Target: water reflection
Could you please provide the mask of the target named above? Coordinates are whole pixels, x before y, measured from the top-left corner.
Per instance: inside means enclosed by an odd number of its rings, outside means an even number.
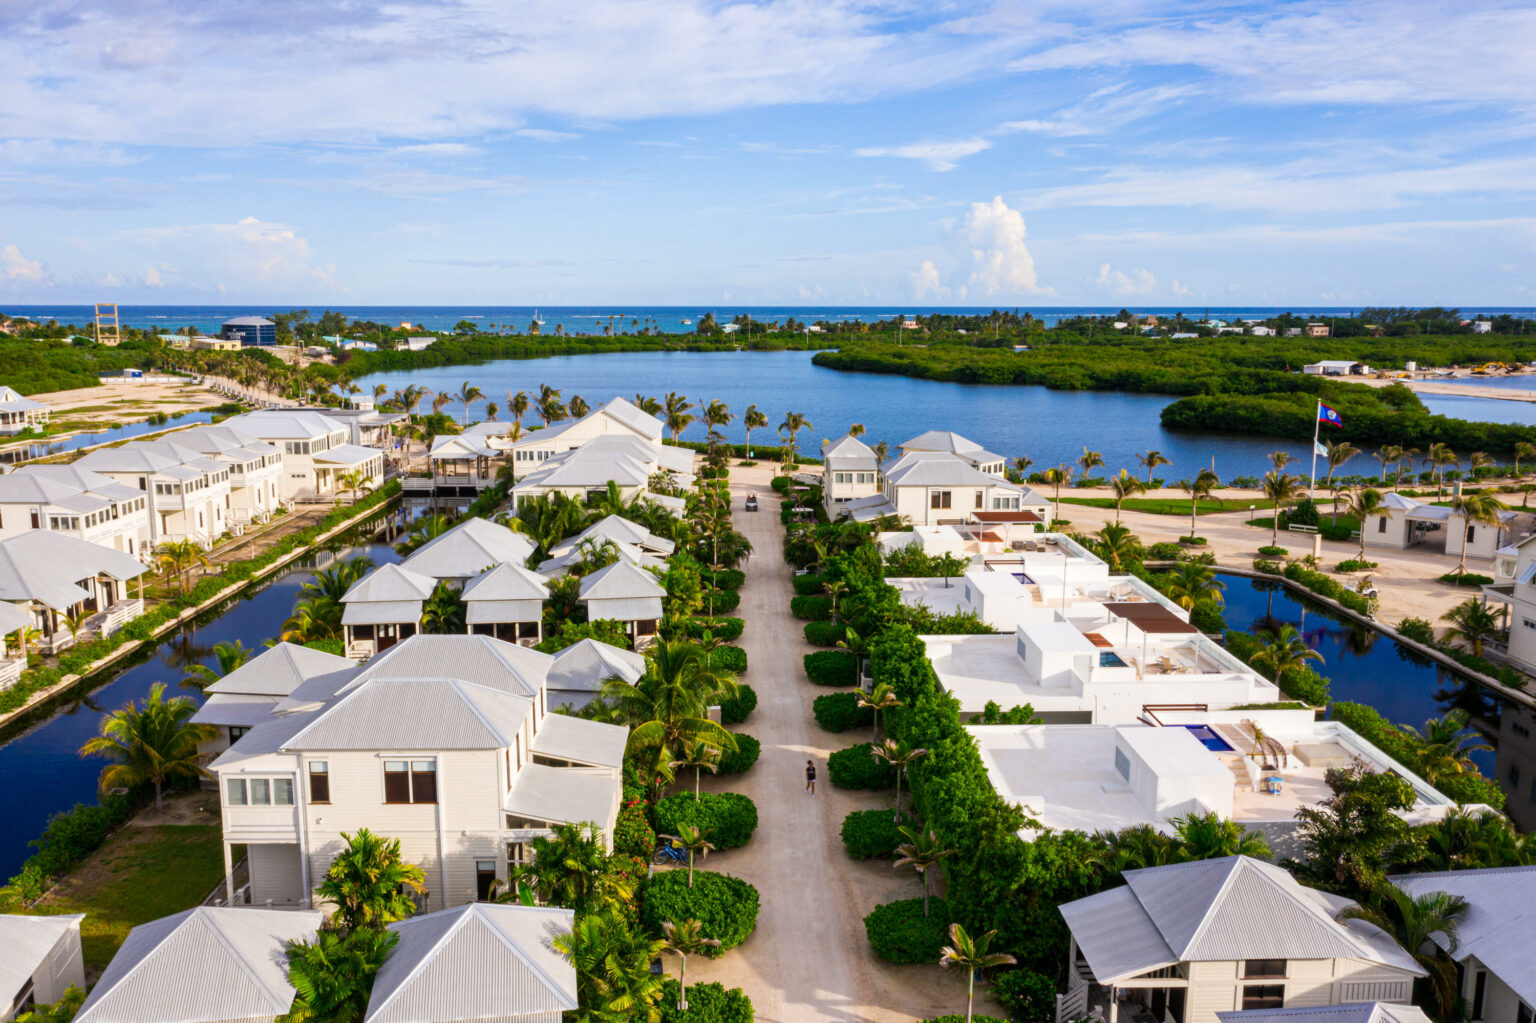
[[[109,442],[143,436],[150,433],[185,426],[205,424],[212,421],[213,412],[199,411],[172,415],[168,423],[133,422],[102,430],[80,433],[58,440],[41,440],[7,448],[0,452],[0,463],[12,464]]]

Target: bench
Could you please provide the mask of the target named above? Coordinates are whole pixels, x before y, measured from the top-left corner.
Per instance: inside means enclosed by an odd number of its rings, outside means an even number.
[[[1318,526],[1295,523],[1287,524],[1288,531],[1298,533],[1314,534],[1318,533]]]

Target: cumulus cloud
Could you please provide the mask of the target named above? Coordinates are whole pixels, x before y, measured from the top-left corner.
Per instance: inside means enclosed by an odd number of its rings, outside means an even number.
[[[915,299],[947,300],[953,297],[954,289],[943,284],[939,270],[932,260],[924,260],[917,271],[910,274]]]
[[[1112,269],[1109,263],[1103,263],[1099,268],[1095,281],[1101,287],[1106,288],[1116,297],[1142,297],[1151,295],[1157,288],[1157,277],[1145,268],[1137,267],[1127,273]]]
[[[214,223],[146,228],[123,231],[113,237],[115,242],[132,246],[136,252],[156,259],[147,270],[130,278],[128,283],[157,288],[172,284],[192,290],[215,287],[218,281],[236,280],[252,290],[270,292],[293,289],[294,293],[338,292],[334,266],[317,262],[308,239],[291,226],[249,216],[233,223]],[[197,267],[195,277],[175,267]]]
[[[952,256],[942,261],[951,267],[950,283],[946,283],[946,274],[936,259],[926,259],[909,275],[915,299],[964,300],[967,296],[986,295],[1052,294],[1052,289],[1040,287],[1033,257],[1027,246],[1025,222],[1021,214],[1007,205],[999,195],[989,202],[971,202],[959,223],[950,223]],[[954,280],[962,274],[968,275],[963,283]]]
[[[6,244],[0,251],[0,270],[7,280],[35,283],[43,283],[48,276],[39,260],[26,258],[15,244]]]
[[[893,157],[923,161],[934,171],[946,171],[954,169],[960,159],[990,149],[993,143],[986,138],[977,136],[965,139],[942,141],[926,141],[888,147],[867,147],[856,150],[858,157]]]

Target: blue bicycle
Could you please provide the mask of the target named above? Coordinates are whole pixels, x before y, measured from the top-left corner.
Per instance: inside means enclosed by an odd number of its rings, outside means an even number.
[[[675,865],[687,865],[687,854],[685,850],[668,844],[661,844],[653,855],[653,863],[660,865],[670,864]]]

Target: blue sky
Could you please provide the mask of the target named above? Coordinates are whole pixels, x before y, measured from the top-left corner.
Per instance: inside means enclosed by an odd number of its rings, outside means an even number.
[[[1081,2],[909,4],[899,0],[765,0],[752,4],[664,0],[582,3],[312,0],[0,0],[0,303],[51,302],[339,304],[878,303],[997,305],[1395,304],[1536,305],[1536,8],[1478,2]]]

